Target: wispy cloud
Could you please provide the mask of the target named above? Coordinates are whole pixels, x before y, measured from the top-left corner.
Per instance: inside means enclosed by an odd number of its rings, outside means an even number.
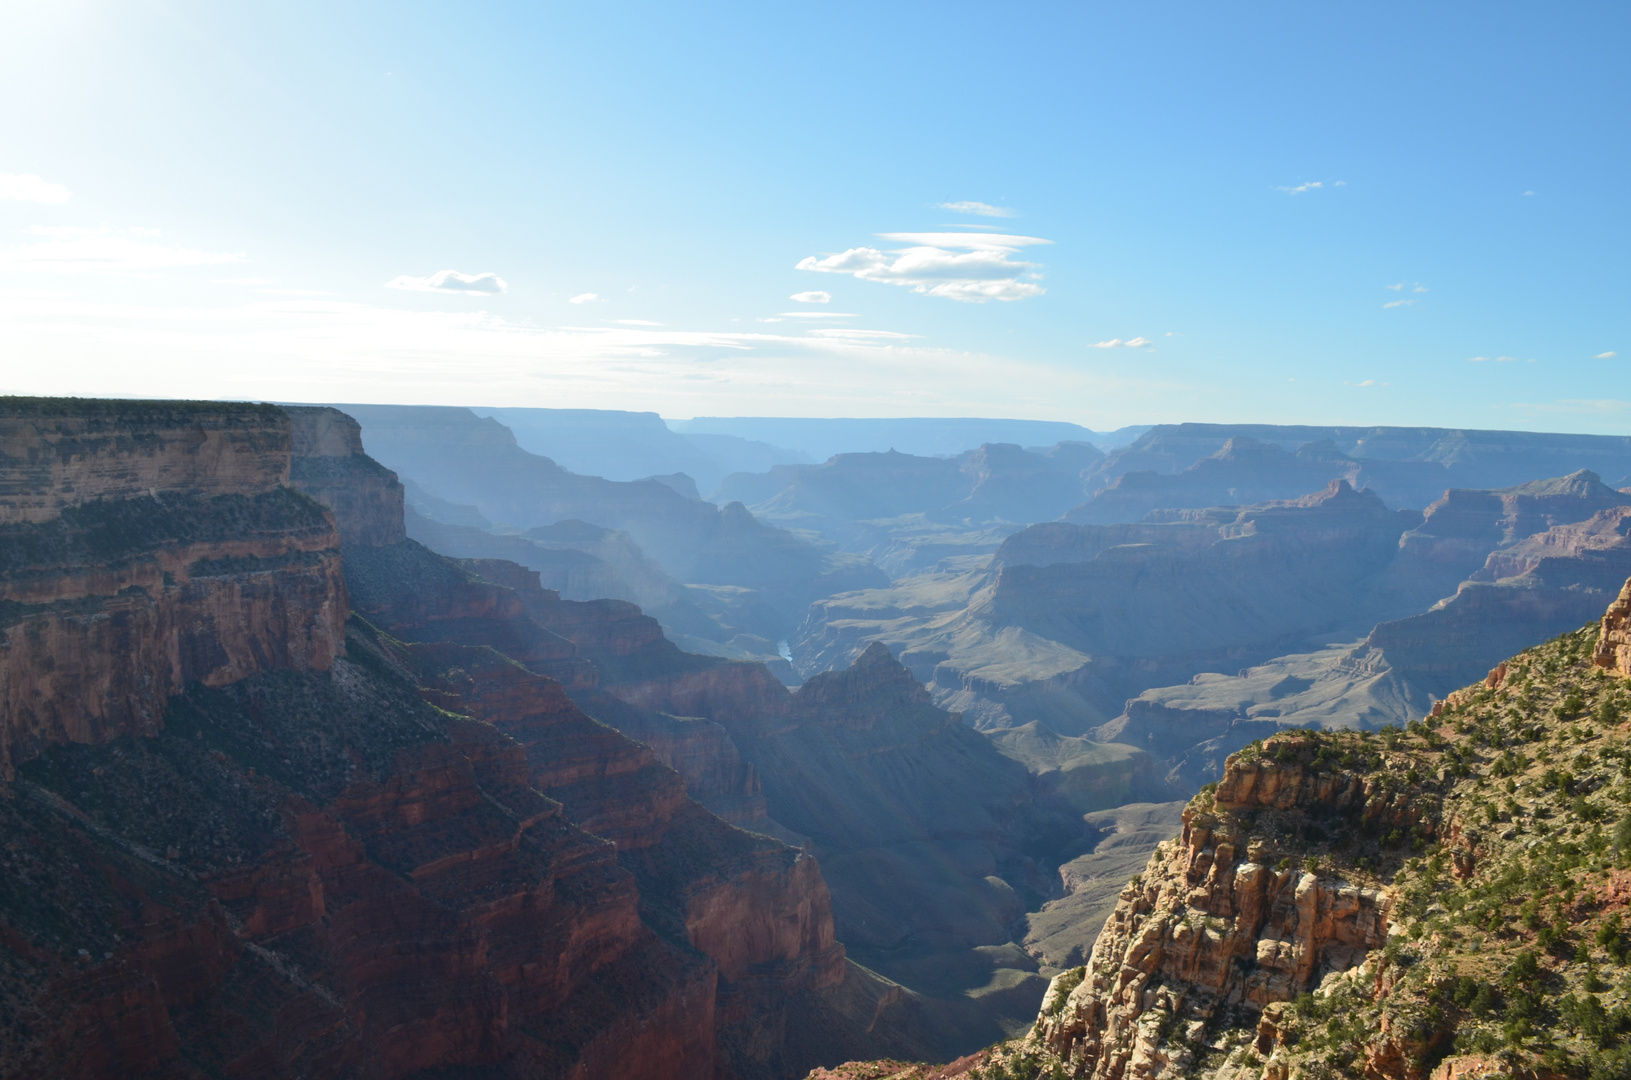
[[[921,336],[891,331],[822,327],[808,331],[808,336],[818,338],[861,341],[901,341],[913,339]]]
[[[1098,349],[1129,348],[1137,349],[1153,347],[1154,343],[1152,340],[1139,336],[1129,339],[1123,339],[1115,338],[1091,344],[1087,347]]]
[[[1292,195],[1296,195],[1325,188],[1327,184],[1322,181],[1309,181],[1293,186],[1278,186],[1273,189]],[[1333,187],[1347,186],[1346,181],[1338,180],[1330,182],[1328,186]]]
[[[673,415],[901,415],[980,415],[982,409],[1048,419],[1078,418],[1079,402],[1134,390],[1160,402],[1190,388],[1131,374],[1049,364],[960,348],[939,348],[876,331],[815,330],[807,324],[779,335],[769,327],[693,330],[623,326],[547,327],[478,310],[418,310],[321,298],[261,298],[220,306],[167,306],[87,301],[76,297],[0,299],[0,356],[38,359],[6,366],[7,392],[318,401],[371,400],[426,404],[460,404],[499,400],[516,404],[654,410]]]
[[[1402,290],[1404,287],[1404,282],[1383,286],[1388,290],[1397,292]]]
[[[16,174],[0,173],[0,200],[9,200],[33,202],[48,204],[62,204],[68,202],[71,197],[69,190],[63,185],[46,181],[34,174]]]
[[[628,318],[630,319],[621,319],[607,320],[612,324],[628,326],[659,327],[665,325],[658,322],[648,320]]]
[[[818,311],[793,311],[777,313],[778,317],[783,318],[806,319],[842,319],[859,317],[858,313],[849,313]]]
[[[1531,196],[1535,196],[1536,192],[1533,190],[1526,190],[1521,194],[1526,197]]]
[[[1008,218],[1016,216],[1016,211],[1012,208],[996,206],[978,201],[959,201],[937,204],[937,208],[959,213],[988,217]]]
[[[1617,352],[1611,350],[1597,354],[1592,358],[1596,359],[1613,359],[1617,357]]]
[[[601,297],[594,293],[590,292],[576,295],[568,299],[568,303],[576,305],[591,303],[603,302]]]
[[[23,269],[65,273],[92,272],[142,272],[194,266],[234,263],[245,260],[245,253],[215,253],[168,245],[158,241],[159,230],[139,228],[116,230],[109,228],[93,229],[62,226],[33,226],[27,233],[44,239],[0,253],[0,269]]]
[[[831,301],[831,294],[821,290],[811,290],[794,293],[788,298],[794,301],[802,303],[816,303],[825,304]]]
[[[508,285],[494,273],[466,274],[450,269],[441,271],[427,277],[399,276],[386,283],[385,287],[404,290],[471,295],[494,295],[504,293]]]
[[[889,251],[871,247],[859,247],[823,257],[809,256],[797,263],[796,269],[816,272],[849,274],[861,280],[885,283],[911,288],[916,293],[966,302],[1013,301],[1040,295],[1046,291],[1033,280],[1040,277],[1038,265],[1010,257],[1026,246],[1051,244],[1042,238],[1002,234],[916,233],[879,233],[882,239],[907,246]]]
[[[1401,299],[1387,302],[1382,305],[1383,309],[1389,309],[1403,307],[1413,306],[1418,302],[1414,299]]]
[[[1350,381],[1344,380],[1342,385],[1358,388],[1367,388],[1379,385],[1385,387],[1390,386],[1390,383],[1385,381],[1379,383],[1378,381],[1372,378],[1359,381]]]
[[[1502,355],[1492,358],[1481,356],[1470,357],[1468,362],[1483,363],[1481,362],[1512,363],[1517,362],[1517,358],[1511,356]]]

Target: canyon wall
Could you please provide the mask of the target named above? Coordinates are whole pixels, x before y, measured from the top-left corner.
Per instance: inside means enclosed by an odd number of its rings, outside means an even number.
[[[0,731],[0,777],[10,778],[17,763],[58,742],[103,742],[122,733],[157,731],[168,697],[193,681],[219,686],[265,670],[326,670],[343,650],[343,623],[347,610],[336,529],[322,507],[284,485],[290,471],[290,425],[281,410],[252,405],[0,398]]]
[[[775,1080],[854,1052],[915,1048],[909,1002],[844,959],[821,870],[811,854],[728,824],[697,803],[656,752],[590,717],[568,696],[599,685],[598,657],[695,666],[627,603],[583,604],[568,617],[587,647],[537,624],[515,590],[447,561],[404,537],[402,485],[362,453],[356,423],[331,409],[12,402],[1,486],[13,500],[0,567],[6,771],[0,798],[0,1075],[400,1077],[434,1075]],[[734,785],[752,794],[752,773],[739,770]],[[493,564],[496,578],[527,572]]]

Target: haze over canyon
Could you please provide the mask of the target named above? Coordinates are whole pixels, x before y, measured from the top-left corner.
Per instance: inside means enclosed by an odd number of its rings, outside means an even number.
[[[1243,762],[1303,730],[1352,739],[1412,727],[1502,661],[1601,617],[1631,575],[1631,438],[1430,429],[1177,425],[1104,432],[1012,421],[787,424],[793,447],[753,439],[769,422],[668,425],[650,414],[566,410],[0,398],[0,512],[3,517],[0,960],[4,1076],[795,1077],[850,1061],[964,1061],[965,1072],[1040,1053],[1103,1076],[1182,1074],[1206,1055],[1111,1069],[1051,1019],[1088,958],[1124,947],[1128,880],[1172,858],[1169,836],[1196,832],[1197,792],[1240,812]],[[1382,880],[1359,893],[1362,928],[1333,930],[1357,964],[1394,895]],[[1307,964],[1244,999],[1260,1011],[1313,985]],[[1420,821],[1424,804],[1395,799],[1385,821]],[[851,438],[869,449],[815,454]],[[539,451],[567,447],[576,470]]]

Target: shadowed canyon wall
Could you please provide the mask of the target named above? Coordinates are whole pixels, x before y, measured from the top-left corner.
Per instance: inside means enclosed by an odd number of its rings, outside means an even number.
[[[404,538],[401,485],[362,453],[355,423],[330,409],[5,401],[3,593],[6,779],[0,785],[0,1064],[5,1076],[232,1076],[403,1077],[442,1069],[466,1076],[753,1078],[797,1075],[823,1060],[922,1047],[909,1002],[844,959],[821,870],[809,854],[729,825],[698,804],[653,750],[586,716],[565,689],[593,690],[600,671],[574,642],[531,621],[515,591],[456,566]],[[617,641],[622,610],[584,604],[585,640]],[[353,601],[372,621],[344,620]]]

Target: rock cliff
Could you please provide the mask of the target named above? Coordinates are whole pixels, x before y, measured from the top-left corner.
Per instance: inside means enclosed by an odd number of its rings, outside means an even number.
[[[1594,662],[1603,668],[1617,672],[1622,675],[1631,676],[1631,580],[1627,581],[1616,600],[1602,618],[1599,640],[1594,655]]]
[[[888,1053],[919,1045],[897,1018],[912,1005],[844,961],[821,872],[812,855],[731,826],[700,806],[653,750],[588,717],[567,694],[597,685],[596,654],[631,663],[689,663],[630,604],[585,605],[571,617],[587,647],[536,624],[516,591],[439,557],[403,537],[401,485],[362,453],[355,423],[329,409],[11,401],[0,483],[12,501],[0,574],[7,645],[0,670],[7,773],[0,790],[0,1074],[9,1076],[459,1076],[776,1078],[862,1051]]]
[[[284,486],[290,470],[290,424],[283,412],[263,406],[0,398],[0,689],[0,778],[10,779],[16,764],[59,742],[97,743],[127,732],[156,732],[168,697],[193,681],[220,686],[261,671],[327,669],[342,651],[346,604],[336,527],[320,505]]]
[[[712,1041],[723,1075],[742,1078],[783,1076],[855,1047],[917,1046],[910,1038],[873,1037],[845,1011],[871,992],[836,940],[828,888],[814,857],[768,837],[738,830],[692,798],[693,794],[748,825],[769,827],[755,772],[741,761],[723,728],[709,721],[644,711],[597,690],[604,680],[706,669],[720,662],[680,652],[636,606],[616,599],[574,603],[540,587],[538,573],[495,558],[449,561],[411,540],[345,545],[345,569],[355,610],[398,639],[423,696],[438,707],[480,719],[519,744],[525,754],[527,784],[560,802],[568,819],[616,845],[617,862],[636,882],[641,920],[664,940],[706,958],[716,972]],[[365,506],[368,502],[341,498],[336,507]],[[798,1030],[796,1014],[804,1014],[811,1030]]]

